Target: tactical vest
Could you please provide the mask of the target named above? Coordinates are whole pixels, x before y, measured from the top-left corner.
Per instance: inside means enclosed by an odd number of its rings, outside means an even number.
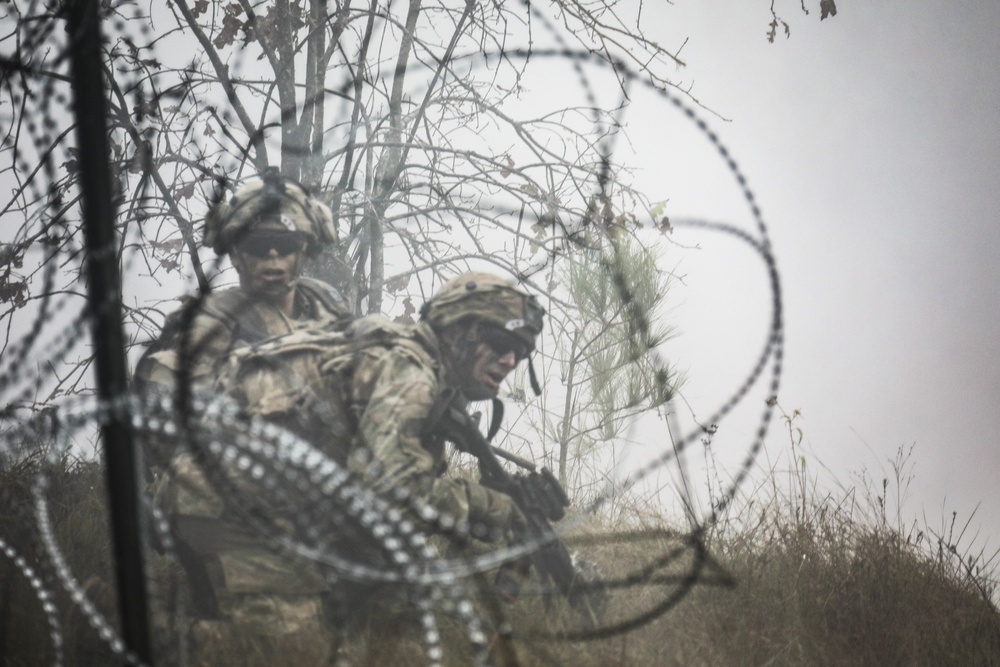
[[[404,325],[377,315],[350,321],[331,322],[320,328],[304,329],[233,352],[220,372],[216,390],[235,399],[245,413],[284,427],[318,447],[339,463],[343,465],[354,446],[361,406],[355,405],[352,390],[353,374],[362,356],[375,348],[401,350],[431,370],[443,381],[436,336],[426,324]]]
[[[194,385],[209,386],[214,382],[214,375],[224,357],[238,347],[255,344],[276,336],[287,334],[301,327],[313,326],[318,322],[348,320],[350,312],[346,302],[333,287],[312,278],[300,278],[296,288],[295,319],[285,317],[272,307],[255,299],[240,289],[231,289],[213,293],[200,300],[188,297],[179,309],[168,316],[158,339],[145,352],[137,364],[134,377],[135,387],[142,392],[152,389],[168,390],[174,387],[182,367],[182,356],[188,359],[188,377]]]

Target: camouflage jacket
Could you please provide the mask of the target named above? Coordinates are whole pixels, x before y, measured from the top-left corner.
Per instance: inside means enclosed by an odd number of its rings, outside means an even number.
[[[504,529],[503,523],[509,518],[509,499],[471,480],[446,475],[447,465],[443,440],[433,434],[435,418],[457,393],[449,381],[438,337],[428,324],[407,325],[394,323],[379,315],[358,319],[345,329],[334,326],[319,329],[303,330],[233,354],[216,387],[235,398],[248,413],[257,415],[297,433],[360,476],[377,492],[385,494],[400,486],[454,519]]]
[[[197,387],[210,387],[225,356],[241,345],[254,344],[273,337],[290,333],[303,327],[350,317],[349,307],[343,297],[331,286],[314,279],[300,278],[297,284],[292,317],[288,317],[278,309],[238,287],[210,294],[199,302],[189,297],[182,307],[168,316],[159,337],[145,352],[137,364],[134,376],[135,387],[140,391],[173,387],[182,364],[182,353],[189,361],[190,380]]]

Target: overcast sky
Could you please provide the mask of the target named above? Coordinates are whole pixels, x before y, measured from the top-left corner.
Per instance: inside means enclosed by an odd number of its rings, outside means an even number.
[[[914,446],[908,517],[924,515],[933,529],[955,510],[961,524],[981,502],[972,528],[983,526],[978,542],[1000,549],[1000,486],[997,482],[1000,398],[1000,78],[994,69],[1000,60],[1000,3],[985,0],[963,3],[894,0],[872,4],[838,0],[838,16],[819,22],[818,11],[804,17],[794,1],[780,11],[791,25],[791,37],[767,44],[768,2],[679,0],[658,10],[661,43],[677,44],[690,37],[681,54],[689,65],[676,73],[702,102],[730,122],[704,114],[746,173],[769,225],[784,288],[787,348],[780,402],[787,411],[799,407],[811,462],[828,465],[827,484],[852,485],[852,471],[869,470],[880,481],[898,447]],[[743,378],[764,341],[768,299],[761,263],[730,241],[679,229],[675,239],[702,247],[670,259],[685,285],[673,293],[679,303],[669,316],[684,334],[669,350],[690,375],[685,394],[699,418],[707,417]],[[638,93],[626,118],[633,145],[616,156],[643,168],[639,180],[652,199],[668,199],[667,213],[736,223],[751,230],[751,219],[730,176],[702,136],[660,100]],[[762,399],[756,396],[741,415],[721,425],[716,447],[744,450]],[[776,423],[767,444],[772,457],[788,445]]]

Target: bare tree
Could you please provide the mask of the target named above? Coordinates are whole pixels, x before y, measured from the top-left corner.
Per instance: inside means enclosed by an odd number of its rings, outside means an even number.
[[[128,281],[127,318],[136,338],[154,336],[163,317],[161,302],[187,285],[208,289],[221,268],[200,247],[200,228],[207,210],[241,179],[273,164],[332,203],[342,240],[313,270],[349,295],[358,313],[389,311],[408,317],[440,276],[473,259],[521,276],[535,276],[552,258],[569,252],[588,221],[601,222],[589,209],[596,196],[617,215],[647,208],[641,194],[629,191],[627,176],[611,159],[619,115],[635,82],[668,90],[680,54],[646,35],[642,3],[561,0],[543,11],[528,3],[409,0],[405,3],[310,0],[174,0],[168,3],[105,2],[105,71],[111,105],[110,132],[122,246],[118,249]],[[0,272],[0,320],[10,344],[16,315],[31,313],[36,324],[51,316],[57,295],[73,305],[80,266],[78,189],[71,120],[65,109],[70,96],[60,2],[4,3],[0,12],[0,126],[3,130],[0,181],[8,194],[0,205],[3,268]],[[558,79],[558,96],[524,90],[524,81],[545,69]],[[59,381],[65,392],[79,389],[79,372]],[[823,17],[834,5],[824,1]]]
[[[127,279],[127,318],[136,337],[155,335],[163,316],[161,301],[177,293],[183,276],[205,290],[220,271],[200,247],[200,227],[206,211],[242,178],[274,164],[333,204],[342,242],[314,270],[349,294],[359,314],[393,309],[408,318],[415,300],[433,288],[434,279],[474,259],[518,275],[535,274],[548,259],[573,247],[566,242],[585,225],[588,202],[597,190],[628,192],[626,183],[600,182],[599,175],[610,173],[606,147],[617,131],[613,109],[596,108],[584,68],[599,72],[622,93],[638,73],[657,86],[670,85],[662,71],[679,61],[628,21],[615,3],[561,2],[549,19],[524,4],[412,0],[406,4],[276,0],[272,2],[179,0],[163,5],[108,4],[105,70],[111,105],[110,132],[122,244],[119,251]],[[6,310],[0,315],[10,333],[15,315],[62,292],[71,304],[80,265],[77,169],[65,105],[69,94],[59,47],[66,45],[55,4],[9,5],[4,18],[3,152],[13,159],[1,174],[13,193],[3,204],[5,254],[10,256],[0,282]],[[521,82],[530,69],[569,59],[580,74],[575,104],[525,105]],[[18,271],[26,256],[42,251],[37,270]],[[66,393],[79,388],[80,373],[61,383]],[[56,273],[47,257],[62,261]]]

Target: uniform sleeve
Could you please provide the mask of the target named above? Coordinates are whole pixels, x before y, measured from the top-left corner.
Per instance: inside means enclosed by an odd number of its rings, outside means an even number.
[[[160,390],[169,391],[173,389],[178,374],[183,364],[187,363],[190,379],[197,386],[210,386],[219,361],[227,352],[232,342],[231,332],[221,319],[206,313],[198,313],[186,334],[179,329],[180,312],[172,314],[159,339],[140,359],[136,367],[134,379],[135,387],[140,391]],[[182,340],[187,346],[188,359],[181,359]]]
[[[441,476],[444,452],[428,450],[421,437],[429,414],[438,393],[439,385],[433,371],[408,351],[395,349],[377,358],[365,357],[355,374],[355,386],[363,394],[357,397],[367,401],[359,420],[360,445],[367,447],[373,465],[368,466],[366,476],[377,492],[385,494],[399,486],[405,487],[440,511],[459,521],[481,522],[498,527],[509,518],[509,499],[470,480]]]

